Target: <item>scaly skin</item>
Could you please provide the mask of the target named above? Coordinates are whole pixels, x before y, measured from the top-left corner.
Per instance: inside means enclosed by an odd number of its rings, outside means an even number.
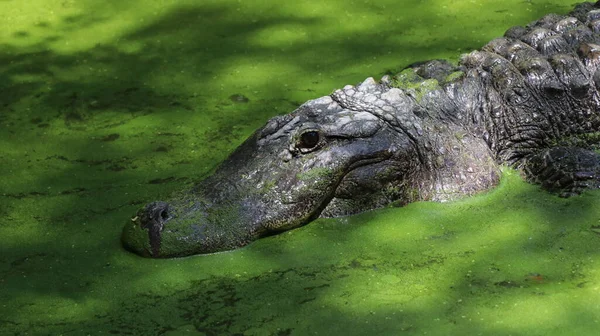
[[[513,27],[501,38],[493,40],[480,50],[463,56],[458,66],[442,61],[431,61],[413,65],[391,79],[388,75],[379,82],[369,78],[356,86],[346,86],[330,95],[309,101],[288,115],[273,118],[247,140],[210,176],[192,190],[178,194],[167,202],[153,202],[144,207],[123,231],[123,242],[127,248],[143,256],[173,257],[235,249],[263,236],[303,225],[318,217],[342,216],[394,204],[400,205],[419,200],[447,201],[490,189],[498,183],[500,163],[522,168],[528,179],[565,196],[600,186],[600,156],[593,151],[600,124],[599,94],[600,74],[600,4],[579,4],[569,16],[548,15],[526,27]]]

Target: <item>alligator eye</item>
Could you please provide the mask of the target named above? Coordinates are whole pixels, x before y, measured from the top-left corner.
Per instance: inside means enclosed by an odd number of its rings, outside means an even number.
[[[315,131],[310,131],[303,133],[300,137],[300,141],[298,145],[300,148],[311,149],[318,145],[319,143],[320,137],[319,132]]]

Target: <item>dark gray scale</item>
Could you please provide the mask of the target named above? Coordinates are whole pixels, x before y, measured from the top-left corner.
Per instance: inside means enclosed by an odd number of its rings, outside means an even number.
[[[580,82],[579,92],[573,95],[581,113],[578,119],[580,123],[579,128],[585,132],[588,131],[597,132],[600,128],[600,99],[598,89],[600,86],[600,45],[593,43],[582,43],[577,50],[577,55],[581,63],[576,63],[577,67],[571,71],[581,73],[577,76]],[[569,68],[573,67],[572,64]]]
[[[600,65],[600,45],[592,43],[583,43],[578,47],[577,53],[589,73],[595,73]]]
[[[586,67],[589,73],[593,74],[592,77],[593,82],[596,89],[598,91],[600,87],[600,45],[589,43],[585,43],[587,44],[582,44],[578,50],[578,55]]]
[[[459,81],[447,83],[442,87],[448,100],[454,104],[453,110],[447,112],[452,113],[447,118],[456,120],[456,123],[468,123],[464,126],[469,128],[470,132],[481,135],[490,146],[494,145],[487,130],[493,129],[488,113],[482,113],[482,110],[487,110],[484,106],[487,101],[484,94],[483,84],[480,77],[481,75],[477,70],[461,68],[465,71],[464,77]],[[471,125],[468,124],[471,120]]]
[[[599,34],[600,32],[600,19],[598,19],[596,20],[590,21],[588,24],[588,26],[593,33],[595,34]]]
[[[517,40],[512,42],[508,47],[506,51],[507,55],[505,57],[509,60],[514,64],[515,64],[523,60],[534,58],[539,56],[539,52],[527,44],[521,41]]]
[[[538,52],[533,49],[528,45],[520,41],[505,37],[500,37],[502,38],[497,38],[491,41],[483,47],[482,46],[482,51],[484,51],[496,54],[512,62],[514,61],[515,57],[525,57],[525,58],[538,56]]]
[[[510,69],[500,61],[494,59],[495,67],[486,67],[484,61],[482,67],[491,73],[493,86],[507,104],[507,112],[504,117],[502,131],[498,132],[499,140],[504,139],[500,156],[512,162],[511,156],[517,157],[522,154],[529,148],[533,150],[544,146],[547,139],[560,138],[561,134],[570,134],[574,123],[581,122],[579,116],[568,116],[566,112],[571,111],[577,103],[573,101],[591,95],[589,75],[585,77],[586,69],[578,65],[577,59],[564,55],[574,51],[574,46],[578,46],[581,40],[590,40],[591,31],[575,18],[556,15],[548,15],[525,28],[515,27],[506,32],[505,37],[491,41],[482,50],[495,53],[509,60],[523,77],[524,84],[519,83],[519,78],[511,73]],[[556,116],[553,120],[545,119],[551,115]],[[522,41],[512,41],[511,38],[517,38]],[[577,99],[566,99],[567,95]],[[552,60],[553,64],[548,61],[548,57]]]
[[[482,48],[482,51],[485,51],[499,55],[509,61],[514,65],[524,60],[527,60],[538,57],[540,53],[527,44],[519,40],[514,40],[510,38],[502,37],[504,38],[498,38],[493,40]]]
[[[510,28],[505,32],[504,37],[512,39],[519,39],[529,31],[525,27],[519,26],[515,26]]]
[[[498,144],[498,139],[506,137],[506,128],[502,119],[506,107],[501,103],[502,99],[500,93],[493,89],[493,79],[489,72],[482,69],[483,62],[487,59],[487,55],[495,55],[490,52],[482,52],[476,51],[461,56],[460,64],[466,69],[468,69],[464,82],[459,85],[450,86],[457,92],[448,94],[449,97],[457,97],[457,104],[460,106],[467,106],[467,113],[475,114],[479,113],[484,116],[482,124],[487,131],[484,136],[485,141],[498,159],[501,155],[499,153],[503,147]]]
[[[566,125],[570,124],[568,114],[571,109],[571,103],[567,96],[567,89],[555,73],[553,67],[550,63],[547,58],[541,56],[528,59],[523,59],[515,64],[516,68],[520,71],[536,99],[536,105],[531,107],[534,112],[532,119],[534,124],[538,126],[545,131],[534,134],[527,134],[533,139],[529,140],[540,148],[544,146],[548,139],[557,139],[561,138],[565,131],[571,132]]]
[[[552,30],[560,34],[562,34],[572,29],[574,29],[580,26],[582,26],[582,23],[574,17],[567,17],[557,22],[556,23],[552,28]]]
[[[563,19],[557,22],[552,29],[552,30],[561,35],[566,43],[570,46],[574,48],[580,44],[584,42],[588,42],[594,39],[592,30],[589,28],[581,21],[574,17],[570,16]]]
[[[518,69],[532,89],[535,90],[541,94],[547,94],[554,96],[564,91],[564,87],[555,74],[546,57],[532,57],[534,58],[524,59],[514,63],[517,69]]]
[[[549,61],[555,73],[560,81],[568,90],[569,95],[578,100],[589,98],[591,86],[591,76],[582,62],[577,58],[569,54],[558,54],[549,58]]]
[[[511,62],[497,54],[491,53],[485,53],[487,54],[484,61],[481,65],[482,69],[490,73],[491,75],[491,82],[496,90],[501,93],[506,102],[514,106],[530,107],[526,105],[531,102],[529,93],[523,81],[523,78]]]
[[[596,41],[598,41],[598,35],[600,32],[600,10],[591,10],[587,15],[586,20],[585,22],[587,26],[595,36]]]
[[[545,16],[538,20],[528,25],[527,27],[531,29],[538,28],[543,28],[552,30],[556,23],[565,18],[564,17],[564,16],[552,13],[552,14],[545,15]]]
[[[588,37],[588,41],[580,44],[577,50],[577,54],[585,66],[589,74],[591,74],[594,86],[598,89],[600,86],[600,73],[598,69],[600,64],[600,9],[593,9],[585,13],[585,21],[592,37]]]
[[[574,18],[566,18],[562,16],[554,14],[549,14],[532,24],[528,25],[528,29],[519,32],[518,36],[514,36],[514,32],[510,32],[513,37],[518,39],[540,52],[543,55],[548,56],[569,51],[571,49],[568,42],[561,36],[563,29],[566,29],[571,26],[576,27],[578,21]],[[510,34],[508,30],[506,34]]]
[[[594,22],[592,21],[600,20],[600,10],[598,9],[594,9],[596,10],[592,10],[587,13],[585,22]]]
[[[495,122],[496,126],[496,137],[498,144],[498,156],[508,162],[515,162],[543,144],[545,137],[541,129],[542,124],[537,124],[533,121],[542,113],[538,101],[520,73],[512,63],[499,55],[487,52],[480,68],[490,74],[489,82],[497,94],[501,111],[500,116]],[[492,102],[497,101],[490,95],[487,99]]]
[[[569,30],[563,33],[563,37],[571,47],[575,48],[582,43],[594,42],[595,38],[593,32],[588,28],[583,26],[579,26],[579,27]]]
[[[552,30],[545,28],[535,28],[520,38],[521,40],[531,46],[535,49],[538,49],[541,42],[548,37],[558,34]]]
[[[532,95],[536,98],[537,108],[537,112],[532,112],[532,122],[547,131],[536,134],[531,140],[541,147],[544,143],[543,138],[547,137],[552,138],[556,138],[560,137],[561,131],[560,127],[554,123],[551,117],[562,110],[568,108],[568,106],[563,106],[563,99],[565,88],[555,74],[547,58],[541,56],[527,59],[523,59],[515,63],[515,67],[520,71],[529,87],[532,91]]]
[[[572,16],[563,19],[557,22],[552,29],[552,30],[561,35],[564,39],[571,47],[576,48],[580,43],[590,42],[594,40],[594,31],[582,22],[590,22],[589,19],[595,19],[595,14],[582,21]]]
[[[533,57],[535,58],[523,59],[514,63],[515,66],[533,88],[544,88],[547,86],[559,90],[563,88],[555,75],[553,70],[547,59],[543,57]]]
[[[598,6],[597,6],[593,3],[581,3],[576,6],[574,10],[569,13],[569,15],[576,18],[580,21],[583,22],[587,22],[588,16],[589,13],[595,10],[597,10]]]
[[[436,79],[440,83],[444,83],[447,76],[456,71],[458,71],[457,67],[448,61],[443,59],[441,60],[433,60],[424,62],[414,63],[406,68],[414,68],[417,75],[424,79]]]
[[[511,43],[512,43],[512,39],[511,39],[504,37],[500,37],[502,38],[498,38],[494,39],[488,43],[484,46],[483,46],[481,50],[484,51],[495,53],[503,57],[508,59],[507,56],[508,55],[507,50]]]
[[[572,48],[566,40],[560,35],[554,35],[545,38],[539,42],[537,49],[542,55],[546,56],[550,56],[568,51],[570,51]]]
[[[598,91],[599,89],[600,91],[600,70],[596,70],[594,73],[593,77],[593,81]]]
[[[578,194],[587,189],[595,189],[600,188],[600,156],[596,153],[590,150],[574,147],[555,147],[543,150],[529,158],[523,166],[525,174],[530,182],[539,183],[545,189],[550,191],[559,193],[560,196],[566,197]]]
[[[596,111],[597,91],[592,84],[591,76],[585,68],[582,62],[575,56],[568,54],[552,56],[549,61],[557,76],[566,89],[564,99],[559,101],[555,100],[556,105],[562,104],[563,108],[560,108],[555,111],[555,119],[558,124],[562,126],[564,135],[576,134],[587,131],[588,122],[591,121],[588,114],[584,112],[592,109]]]

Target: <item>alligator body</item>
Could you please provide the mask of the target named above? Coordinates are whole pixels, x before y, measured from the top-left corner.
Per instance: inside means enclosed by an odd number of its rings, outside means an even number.
[[[240,146],[213,174],[191,190],[179,194],[167,202],[151,202],[124,228],[123,241],[127,248],[143,256],[173,257],[235,249],[260,237],[301,226],[316,218],[348,215],[393,204],[400,205],[419,200],[446,201],[488,190],[497,184],[500,176],[499,165],[505,164],[521,169],[527,179],[566,197],[600,185],[600,156],[595,152],[600,126],[600,6],[600,2],[579,4],[568,16],[550,14],[524,27],[514,27],[479,50],[463,55],[458,65],[436,60],[417,64],[392,77],[386,75],[378,82],[370,78],[355,86],[347,86],[327,96],[308,101],[290,114],[273,118]]]

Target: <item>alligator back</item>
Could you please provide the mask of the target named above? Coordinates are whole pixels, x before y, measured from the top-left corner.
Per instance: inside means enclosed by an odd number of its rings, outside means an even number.
[[[600,129],[600,96],[598,90],[600,83],[600,2],[579,4],[572,12],[565,16],[550,14],[524,27],[517,26],[509,29],[503,37],[491,41],[480,50],[463,56],[458,68],[466,74],[463,79],[445,86],[447,97],[458,99],[457,108],[450,113],[453,119],[459,120],[469,128],[483,137],[499,161],[511,164],[519,163],[544,148],[559,145],[572,137],[595,132]]]

